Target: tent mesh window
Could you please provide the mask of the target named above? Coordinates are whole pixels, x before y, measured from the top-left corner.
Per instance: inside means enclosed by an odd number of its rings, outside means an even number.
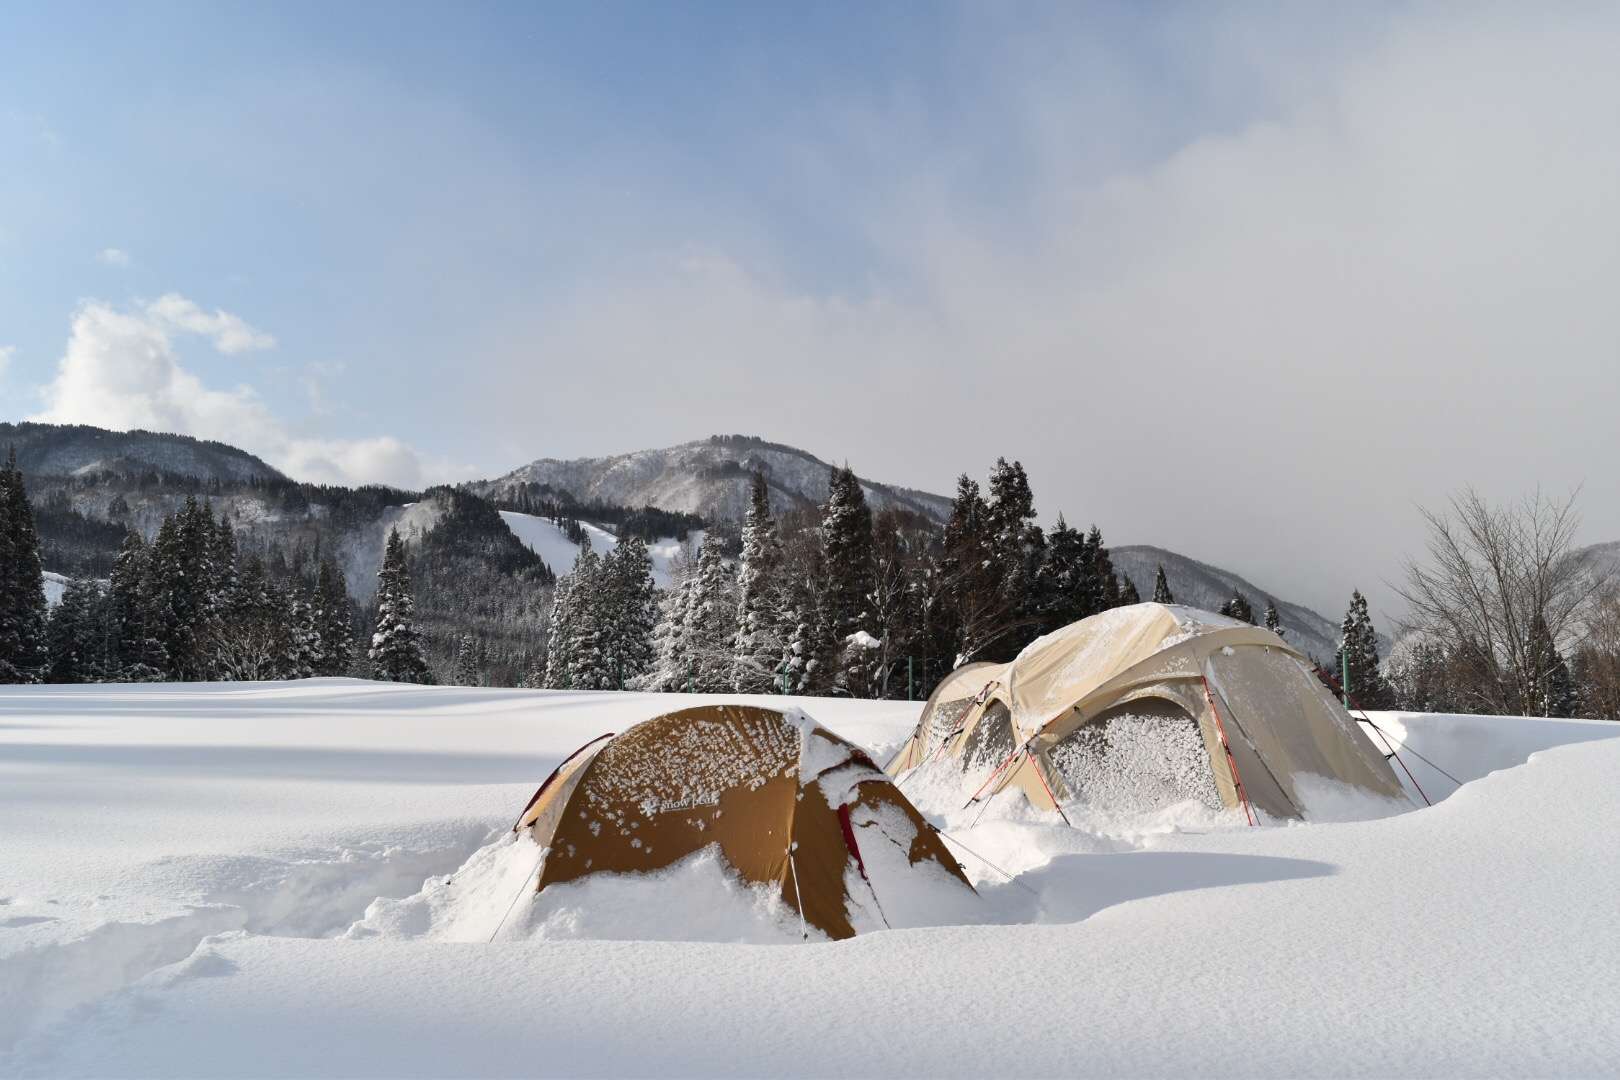
[[[1005,704],[999,701],[994,701],[989,704],[969,735],[962,755],[963,771],[968,774],[993,770],[1004,762],[1015,749],[1010,712]]]
[[[1168,701],[1146,698],[1121,704],[1098,715],[1059,742],[1047,755],[1047,760],[1079,802],[1110,813],[1146,813],[1191,800],[1219,811],[1222,807],[1209,756],[1196,721],[1184,710]]]
[[[926,733],[926,754],[932,754],[953,733],[973,704],[971,697],[957,701],[943,702],[936,704],[929,721]]]

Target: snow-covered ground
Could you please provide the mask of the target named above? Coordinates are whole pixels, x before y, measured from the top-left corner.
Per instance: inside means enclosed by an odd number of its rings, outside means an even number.
[[[1436,806],[1372,820],[1256,828],[1195,805],[1070,828],[998,806],[975,822],[945,791],[908,791],[945,826],[983,901],[936,926],[807,944],[711,864],[680,865],[665,882],[620,881],[537,899],[523,887],[531,854],[506,831],[542,778],[582,741],[703,697],[405,687],[338,679],[304,683],[0,688],[0,1075],[1076,1075],[1584,1075],[1620,1073],[1620,847],[1612,838],[1620,807],[1620,727],[1564,721],[1374,714],[1373,721],[1464,783],[1412,768]],[[801,699],[798,703],[830,728],[883,754],[909,733],[918,705]]]
[[[563,529],[546,518],[512,511],[500,511],[501,516],[517,539],[541,558],[553,572],[560,576],[571,570],[580,549],[566,534]],[[668,536],[649,545],[653,577],[657,588],[668,588],[672,581],[672,562],[683,547],[682,541]],[[590,538],[593,549],[601,554],[611,550],[617,545],[617,536],[595,524],[582,521],[581,526]],[[694,533],[696,546],[702,544],[702,531]]]

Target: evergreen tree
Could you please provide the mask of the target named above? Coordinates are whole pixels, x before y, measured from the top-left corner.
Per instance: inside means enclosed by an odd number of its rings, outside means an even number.
[[[149,548],[139,534],[130,531],[124,540],[110,574],[109,597],[110,618],[114,628],[113,662],[118,680],[134,682],[154,681],[161,678],[167,664],[162,644],[154,634],[156,600],[151,590],[152,578],[148,571]]]
[[[943,533],[937,587],[946,600],[939,627],[955,651],[939,674],[972,660],[985,659],[1017,626],[1007,608],[995,569],[989,531],[989,508],[981,496],[977,483],[964,474],[959,477],[951,513]]]
[[[1386,709],[1393,704],[1392,696],[1380,669],[1376,633],[1372,625],[1365,598],[1355,589],[1342,624],[1340,642],[1335,658],[1334,678],[1342,679],[1348,674],[1348,691],[1353,705],[1368,709]]]
[[[1163,604],[1174,604],[1174,598],[1168,583],[1163,564],[1158,564],[1156,573],[1154,589],[1153,602]]]
[[[571,681],[574,646],[576,600],[574,596],[575,575],[571,573],[558,580],[554,593],[550,621],[544,686],[553,689],[572,689]]]
[[[987,519],[990,547],[1005,608],[1018,627],[1005,651],[1015,652],[1039,633],[1041,598],[1037,587],[1039,572],[1046,553],[1046,540],[1037,524],[1032,492],[1022,463],[998,458],[990,474]]]
[[[48,662],[44,673],[46,681],[54,683],[82,683],[96,680],[103,672],[102,637],[99,624],[102,606],[99,589],[90,580],[74,578],[68,583],[60,601],[50,614],[46,633]]]
[[[232,594],[223,600],[208,639],[198,644],[208,652],[214,676],[230,680],[266,680],[288,677],[294,629],[290,626],[288,597],[270,580],[262,560],[256,556],[250,556],[241,562]]]
[[[1245,596],[1238,590],[1234,589],[1233,597],[1221,606],[1218,614],[1252,625],[1256,624],[1251,605]]]
[[[1528,648],[1526,652],[1531,692],[1526,696],[1530,714],[1546,717],[1567,718],[1573,716],[1578,708],[1578,697],[1568,664],[1558,649],[1549,631],[1544,617],[1538,614],[1533,621]]]
[[[742,547],[737,578],[738,602],[733,646],[734,658],[732,689],[744,693],[772,692],[780,688],[777,673],[787,639],[783,619],[785,603],[781,546],[769,505],[768,488],[762,472],[753,473],[750,504],[742,532]]]
[[[406,557],[406,546],[396,530],[391,528],[382,566],[378,575],[378,617],[369,652],[374,677],[387,681],[423,683],[431,682],[431,675],[421,650],[420,638],[414,624],[414,603]]]
[[[0,683],[30,682],[37,678],[45,664],[47,612],[39,543],[32,509],[13,447],[0,474]]]
[[[604,690],[617,688],[616,670],[609,652],[611,635],[607,620],[607,595],[609,587],[603,558],[586,544],[576,560],[569,592],[572,607],[568,631],[566,680],[571,689]]]
[[[1119,606],[1120,592],[1118,580],[1099,528],[1093,524],[1085,540],[1085,560],[1086,566],[1083,589],[1085,598],[1084,615],[1089,616]]]
[[[468,687],[481,685],[476,656],[476,645],[470,633],[465,633],[460,636],[453,668],[452,681],[453,685]]]
[[[1134,584],[1127,575],[1122,575],[1122,585],[1120,597],[1120,606],[1127,606],[1141,603],[1141,598]]]
[[[1083,534],[1068,525],[1060,512],[1056,523],[1047,535],[1045,543],[1045,558],[1038,575],[1038,586],[1040,594],[1041,632],[1048,633],[1090,615],[1090,593],[1091,551]]]
[[[688,661],[692,687],[697,692],[722,692],[731,690],[734,666],[731,644],[733,639],[737,606],[735,578],[717,543],[705,542],[701,550],[692,587],[688,592],[683,622],[684,652]]]
[[[605,622],[605,646],[612,662],[615,688],[622,688],[650,671],[655,661],[654,636],[658,613],[657,590],[652,577],[652,562],[645,541],[635,536],[623,536],[604,560],[605,587],[603,597],[607,607]]]
[[[869,599],[873,582],[872,519],[859,480],[850,468],[834,469],[830,482],[828,499],[822,510],[821,535],[825,585],[820,597],[822,605],[820,618],[825,637],[820,652],[829,660],[840,658],[851,635],[866,630],[870,616]]]
[[[280,677],[290,679],[301,679],[315,677],[317,665],[322,662],[322,645],[316,617],[316,603],[299,585],[287,590],[286,603],[286,645],[285,658]]]
[[[1264,614],[1264,624],[1266,628],[1281,637],[1285,636],[1286,631],[1280,626],[1280,616],[1274,600],[1269,598]]]
[[[314,673],[318,676],[343,676],[350,672],[354,659],[354,614],[343,572],[329,559],[324,559],[319,567],[314,598],[314,619],[319,642],[319,654]]]
[[[164,676],[171,680],[184,681],[210,678],[214,668],[209,650],[214,634],[219,597],[215,590],[214,556],[219,544],[218,531],[208,507],[189,495],[183,509],[164,520],[154,541],[147,565],[152,635],[161,643],[165,664]]]

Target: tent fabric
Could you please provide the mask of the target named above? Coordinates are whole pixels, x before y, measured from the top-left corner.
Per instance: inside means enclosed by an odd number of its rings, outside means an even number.
[[[865,875],[859,844],[868,836],[904,848],[911,867],[936,867],[953,887],[972,889],[936,833],[863,751],[810,720],[803,712],[736,705],[707,705],[663,715],[588,745],[562,764],[531,800],[513,830],[527,830],[545,850],[536,890],[596,873],[650,873],[713,845],[744,882],[776,886],[784,902],[832,939],[854,936],[851,909],[867,908],[877,890]]]
[[[1130,713],[1196,724],[1222,805],[1235,808],[1245,803],[1274,817],[1303,818],[1313,777],[1393,800],[1407,798],[1390,766],[1312,672],[1304,657],[1273,632],[1208,612],[1179,606],[1145,603],[1114,609],[1062,628],[1031,643],[1008,665],[973,664],[957,671],[928,699],[915,733],[888,764],[891,776],[936,763],[961,770],[969,792],[986,777],[982,748],[991,741],[981,726],[1004,716],[1003,756],[988,795],[1012,786],[1039,807],[1050,810],[1087,795],[1071,789],[1052,758],[1079,730]],[[939,728],[955,726],[941,739]]]

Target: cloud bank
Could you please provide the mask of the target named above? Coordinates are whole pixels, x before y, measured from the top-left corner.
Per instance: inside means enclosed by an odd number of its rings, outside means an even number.
[[[291,477],[312,482],[345,484],[380,483],[415,489],[436,478],[411,447],[391,436],[356,439],[313,438],[296,434],[266,406],[254,388],[245,384],[228,389],[212,388],[183,364],[175,340],[189,336],[200,338],[225,356],[273,348],[275,338],[224,310],[207,311],[186,297],[173,293],[123,309],[101,301],[84,302],[73,316],[69,340],[53,380],[41,390],[46,408],[28,419],[41,422],[86,424],[117,430],[140,428],[218,440],[254,452]]]
[[[721,430],[756,431],[850,461],[869,475],[947,490],[954,471],[983,472],[999,453],[1025,460],[1045,515],[1100,522],[1112,542],[1153,542],[1231,567],[1334,614],[1355,585],[1395,608],[1380,580],[1421,544],[1415,505],[1432,505],[1466,482],[1509,497],[1539,484],[1566,489],[1620,455],[1620,302],[1620,148],[1614,103],[1620,100],[1620,11],[1581,7],[1405,9],[1371,41],[1308,70],[1287,33],[1189,39],[1184,60],[1207,53],[1261,86],[1251,120],[1099,174],[1087,128],[1097,101],[1073,90],[1082,62],[1013,51],[976,92],[1007,134],[997,146],[1027,164],[994,206],[982,197],[983,146],[931,142],[927,123],[877,102],[858,103],[797,151],[827,181],[821,196],[859,227],[882,269],[857,288],[813,288],[767,261],[710,248],[695,258],[651,256],[630,271],[583,281],[555,311],[507,335],[554,364],[502,365],[503,403],[557,402],[544,419],[554,441],[600,417],[568,415],[577,401],[612,401],[615,430],[634,443]],[[1620,500],[1589,486],[1586,507],[1593,540],[1620,536]],[[1141,88],[1119,88],[1107,100],[1128,120]],[[881,179],[867,190],[839,186],[838,176]],[[905,169],[888,169],[892,147],[905,148]]]

